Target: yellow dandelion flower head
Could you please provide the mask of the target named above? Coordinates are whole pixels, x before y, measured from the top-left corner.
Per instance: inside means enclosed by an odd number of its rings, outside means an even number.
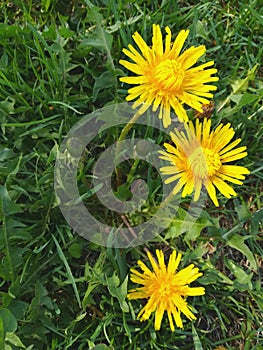
[[[130,280],[143,286],[129,291],[128,295],[128,299],[139,299],[144,298],[148,299],[147,303],[138,314],[138,318],[142,321],[149,319],[150,315],[155,312],[155,320],[154,329],[159,331],[165,310],[168,316],[171,331],[175,331],[174,320],[177,327],[183,328],[181,316],[182,312],[189,320],[196,320],[195,316],[191,311],[192,307],[187,304],[186,296],[196,296],[205,294],[205,289],[202,287],[189,287],[188,285],[202,275],[196,267],[192,264],[178,272],[177,269],[181,259],[181,255],[174,250],[170,256],[167,267],[165,264],[163,251],[156,250],[156,254],[158,262],[154,259],[151,253],[147,251],[147,254],[153,269],[152,271],[140,260],[137,262],[143,273],[139,272],[135,269],[130,269],[131,273]]]
[[[183,187],[182,197],[189,195],[194,191],[194,202],[199,199],[202,186],[204,186],[213,202],[217,206],[219,205],[216,195],[216,187],[227,199],[236,196],[236,192],[226,181],[242,186],[245,175],[250,173],[246,167],[227,164],[247,156],[246,146],[235,148],[240,142],[240,138],[230,143],[235,133],[229,122],[226,126],[221,123],[214,131],[211,131],[211,120],[205,119],[201,123],[197,118],[195,126],[192,122],[184,124],[185,133],[175,128],[170,134],[173,144],[164,143],[167,152],[163,151],[158,152],[161,154],[160,158],[169,161],[171,165],[163,167],[160,170],[163,175],[173,175],[164,181],[166,184],[178,180],[176,185],[173,190],[174,195],[179,192]]]
[[[166,34],[164,47],[163,45],[161,29],[159,25],[153,24],[152,47],[148,46],[137,31],[133,36],[134,40],[141,52],[140,54],[132,45],[127,46],[130,49],[123,49],[124,54],[131,59],[134,63],[124,60],[120,60],[120,64],[138,76],[121,77],[119,81],[136,85],[128,90],[127,101],[137,99],[133,105],[134,108],[140,107],[138,111],[142,115],[152,104],[152,110],[156,112],[159,107],[159,117],[163,122],[165,128],[171,124],[170,110],[173,109],[177,116],[180,122],[188,121],[188,117],[183,105],[185,104],[202,113],[202,106],[209,103],[208,98],[214,97],[210,91],[216,90],[216,86],[207,84],[218,80],[218,77],[211,76],[218,71],[214,68],[205,69],[214,65],[213,60],[197,66],[193,67],[197,61],[206,51],[205,46],[191,47],[180,54],[185,41],[189,33],[189,30],[181,30],[173,43],[171,41],[171,31],[169,27],[165,27]]]

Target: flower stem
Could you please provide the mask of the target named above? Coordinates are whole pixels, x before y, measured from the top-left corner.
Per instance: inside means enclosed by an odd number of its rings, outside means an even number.
[[[119,156],[121,145],[121,140],[122,142],[125,138],[130,129],[131,129],[136,122],[140,116],[142,114],[140,114],[137,112],[136,112],[131,119],[122,130],[117,142],[116,149],[116,153],[117,157]],[[116,172],[115,170],[116,176],[116,183],[117,189],[120,184],[120,171],[118,167],[116,167]]]
[[[125,137],[129,131],[133,126],[140,116],[141,114],[140,115],[137,111],[133,116],[128,124],[126,124],[126,125],[123,129],[118,140],[119,141],[121,141],[125,139]],[[118,144],[117,147],[118,149]]]
[[[160,205],[159,209],[161,209],[165,207],[165,206],[169,204],[174,197],[175,196],[173,192],[173,190],[172,190],[162,203]]]

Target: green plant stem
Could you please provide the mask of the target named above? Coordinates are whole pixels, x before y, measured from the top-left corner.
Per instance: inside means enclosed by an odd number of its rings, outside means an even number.
[[[117,158],[120,152],[121,142],[122,141],[124,140],[129,131],[133,126],[136,122],[140,116],[140,115],[137,111],[133,116],[128,124],[122,129],[121,133],[117,142],[116,149]],[[116,179],[117,189],[120,184],[120,171],[118,167],[116,167]]]
[[[141,114],[140,115],[137,111],[133,116],[128,124],[126,124],[126,125],[123,129],[118,140],[119,141],[117,142],[122,141],[126,138],[125,137],[129,131],[133,126],[136,122],[140,116]]]
[[[127,177],[127,182],[128,186],[130,186],[133,179],[133,176],[135,172],[140,161],[141,160],[137,158],[136,160],[135,158],[135,160]]]
[[[172,190],[162,203],[160,205],[159,209],[161,209],[170,203],[172,199],[173,199],[175,195],[173,194],[173,190]]]

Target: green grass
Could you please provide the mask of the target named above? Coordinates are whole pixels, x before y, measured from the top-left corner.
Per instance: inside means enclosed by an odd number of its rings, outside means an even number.
[[[263,266],[262,205],[263,168],[262,164],[263,144],[262,103],[263,89],[262,70],[263,12],[261,1],[136,1],[49,1],[10,1],[0,2],[0,106],[1,134],[0,157],[0,250],[0,302],[0,349],[92,349],[97,345],[96,349],[152,349],[209,350],[223,345],[226,349],[263,350],[263,306],[262,283]],[[191,31],[186,45],[207,45],[206,59],[214,60],[220,78],[214,98],[216,111],[212,118],[214,127],[221,122],[231,122],[237,135],[248,148],[248,156],[239,162],[251,171],[243,186],[237,186],[238,197],[228,200],[219,195],[220,207],[215,209],[209,200],[192,230],[178,229],[183,219],[183,209],[170,228],[145,245],[152,251],[159,247],[168,254],[173,247],[184,254],[180,268],[193,262],[203,273],[198,283],[206,288],[206,295],[189,299],[197,318],[193,324],[184,318],[184,328],[170,333],[168,321],[164,318],[161,332],[154,331],[153,320],[141,323],[136,319],[141,303],[127,301],[126,294],[132,284],[127,278],[130,266],[135,266],[138,259],[145,259],[144,246],[124,249],[102,247],[82,238],[73,232],[62,215],[54,191],[54,167],[58,149],[69,129],[84,116],[101,107],[124,101],[128,87],[118,81],[119,76],[126,73],[118,61],[123,58],[122,49],[132,42],[132,35],[137,29],[150,44],[152,23],[170,26],[173,35],[188,27]],[[156,197],[160,183],[157,173],[144,162],[135,163],[125,162],[121,165],[122,175],[130,171],[131,180],[139,177],[150,181],[150,199],[144,210],[144,218],[137,214],[129,216],[130,223],[136,225],[140,220],[149,218],[158,204]],[[122,129],[117,127],[97,138],[82,160],[78,173],[80,193],[90,190],[90,176],[99,152],[117,140]],[[103,222],[119,226],[123,221],[100,204],[95,196],[91,196],[86,203]],[[163,144],[163,136],[137,126],[130,133],[131,137],[145,135]],[[129,188],[118,192],[124,199],[130,196]]]

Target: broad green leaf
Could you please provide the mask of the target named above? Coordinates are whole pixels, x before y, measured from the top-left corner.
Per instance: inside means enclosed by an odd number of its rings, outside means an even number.
[[[6,281],[12,281],[14,276],[12,274],[12,266],[8,260],[9,259],[4,258],[0,267],[0,278]]]
[[[95,29],[93,33],[87,38],[83,39],[78,48],[81,49],[89,47],[93,47],[103,51],[111,50],[113,39],[112,35],[107,32],[102,28],[100,29],[102,30]]]
[[[3,70],[8,66],[8,56],[6,52],[7,51],[4,51],[0,59],[0,69]]]
[[[86,291],[85,295],[82,301],[82,305],[84,309],[88,306],[87,305],[91,303],[93,299],[91,294],[94,289],[98,286],[101,285],[105,285],[106,282],[104,272],[103,274],[104,269],[105,257],[105,251],[102,251],[93,267],[90,266],[88,262],[86,262],[84,275],[88,282],[88,287]]]
[[[205,25],[202,21],[198,20],[196,24],[195,31],[196,29],[196,37],[200,36],[201,37],[206,40],[209,41],[209,37],[207,33],[207,28],[206,30]]]
[[[104,89],[107,89],[115,85],[115,79],[114,77],[110,72],[106,71],[107,72],[102,73],[99,77],[95,78],[95,83],[93,87],[93,102],[95,102],[97,98],[100,91]]]
[[[55,24],[53,22],[48,28],[44,28],[46,29],[42,32],[42,34],[45,39],[49,39],[50,40],[55,41],[55,40],[57,36],[57,29]],[[44,1],[46,0],[42,0]]]
[[[202,284],[207,285],[217,283],[215,282],[225,283],[229,285],[233,285],[233,281],[232,280],[217,269],[214,266],[211,261],[207,260],[202,269],[203,275],[199,280]]]
[[[47,307],[48,309],[53,310],[54,308],[51,300],[49,296],[48,297],[48,292],[46,288],[42,285],[40,281],[38,281],[36,282],[35,291],[36,297],[37,297],[39,301],[39,305],[43,306],[42,305]]]
[[[48,12],[51,2],[51,0],[41,0],[41,6],[44,12]]]
[[[205,218],[200,218],[202,219],[198,219],[189,229],[186,234],[184,238],[185,241],[189,241],[194,240],[198,237],[200,236],[202,230],[206,227],[210,226],[214,226],[214,224],[207,219]]]
[[[1,185],[0,186],[0,211],[2,211],[5,217],[12,214],[21,213],[22,211],[22,210],[19,205],[15,204],[11,199],[7,190],[5,186]]]
[[[97,345],[90,350],[113,350],[113,347],[105,345],[106,344],[99,344]]]
[[[7,159],[11,160],[10,159],[17,156],[17,154],[12,150],[8,148],[4,148],[0,150],[0,161],[9,160]]]
[[[191,216],[185,211],[179,208],[178,213],[178,217],[175,218],[172,222],[165,236],[165,239],[175,238],[181,235],[181,234],[186,233],[184,240],[187,241],[193,240],[197,238],[200,234],[203,228],[210,226],[214,226],[214,225],[209,219],[205,217],[199,218],[197,219]]]
[[[87,261],[85,265],[85,271],[84,275],[87,279],[89,281],[95,280],[98,281],[105,281],[103,273],[106,255],[105,251],[102,251],[99,256],[96,262],[92,268]]]
[[[101,13],[100,15],[100,8],[92,4],[92,2],[88,0],[84,0],[87,5],[89,8],[88,17],[90,21],[96,23],[96,22],[100,22],[100,24],[103,20],[103,17]]]
[[[8,24],[2,24],[1,22],[1,26],[0,29],[2,33],[4,33],[7,38],[14,38],[18,37],[18,33],[20,33],[22,32],[22,28],[18,25],[12,24],[14,25]]]
[[[252,281],[251,280],[253,276],[253,273],[247,274],[241,267],[236,264],[230,259],[226,258],[225,261],[226,265],[233,274],[240,284],[247,284]]]
[[[233,96],[242,96],[237,93],[241,93],[246,91],[248,86],[248,78],[242,79],[239,78],[235,80],[231,85],[233,92],[233,94],[231,96],[231,101],[233,98]]]
[[[52,302],[45,287],[44,287],[40,281],[37,281],[35,287],[35,297],[33,298],[29,308],[28,319],[32,320],[39,317],[40,308],[41,309],[43,309],[43,305],[44,306],[51,310],[54,309]]]
[[[6,335],[5,339],[6,343],[8,343],[12,345],[21,349],[26,349],[26,346],[25,346],[17,335],[13,333],[7,332]]]
[[[248,82],[254,79],[255,73],[257,69],[259,64],[257,64],[250,70],[249,70],[247,75],[246,78],[242,79],[238,79],[234,81],[231,85],[233,92],[233,94],[237,94],[239,92],[244,92],[246,91],[248,86]]]
[[[20,222],[10,217],[8,217],[6,221],[6,226],[8,227],[9,235],[9,240],[29,241],[30,240],[32,239],[32,235],[28,232],[29,230],[29,228],[27,226]],[[1,236],[0,238],[0,243],[1,241]],[[1,233],[1,229],[0,231]]]
[[[107,277],[107,284],[110,294],[118,299],[120,305],[123,312],[127,312],[129,311],[129,307],[125,300],[127,295],[128,274],[122,284],[120,286],[120,281],[118,276],[117,276],[115,272],[111,277]]]
[[[78,243],[73,243],[73,245],[72,243],[68,249],[69,253],[74,257],[76,258],[80,258],[81,257],[82,249],[81,245]]]
[[[201,244],[197,246],[193,251],[189,251],[189,254],[187,254],[187,258],[190,260],[197,260],[201,259],[202,256],[208,252],[209,248],[208,249],[207,245]]]
[[[218,113],[230,100],[235,100],[235,95],[241,95],[245,93],[248,87],[248,82],[254,79],[255,75],[255,73],[259,65],[258,63],[250,70],[249,70],[247,75],[246,78],[242,79],[238,79],[234,81],[231,85],[233,91],[232,92],[223,102],[218,109]],[[242,102],[243,105],[244,101],[245,100],[242,101],[242,97],[240,96],[239,98],[238,96],[235,102],[240,103]],[[247,99],[247,97],[244,98]]]
[[[62,37],[67,39],[68,38],[72,38],[72,37],[75,33],[74,31],[70,30],[71,29],[64,27],[60,27],[58,31],[59,33]]]
[[[88,305],[92,303],[93,299],[91,295],[92,292],[96,287],[100,285],[100,283],[98,282],[89,282],[88,285],[88,287],[85,293],[84,297],[82,301],[82,306],[84,310]]]
[[[18,298],[15,298],[21,295],[21,284],[22,278],[21,276],[17,276],[10,286],[8,292],[8,296],[6,297],[5,305],[9,307],[8,308],[16,318],[17,319],[19,319],[19,317],[17,317],[16,310],[13,309],[12,304],[15,302],[17,302]],[[23,259],[21,259],[21,266],[23,262]],[[8,302],[7,300],[8,300],[7,298],[10,298]]]
[[[76,317],[75,322],[78,322],[82,320],[86,317],[87,313],[85,312],[77,316],[77,319]]]
[[[242,204],[243,205],[236,205],[236,209],[238,216],[239,221],[243,221],[251,217],[251,214],[248,209],[246,205]]]
[[[252,222],[251,232],[253,235],[257,235],[259,232],[259,226],[263,224],[263,208],[259,209],[259,210],[252,214],[252,219],[251,224]]]
[[[22,256],[24,251],[23,248],[18,248],[15,246],[10,246],[9,243],[11,242],[6,243],[6,239],[5,242],[5,247],[6,255],[2,260],[0,267],[0,276],[7,281],[11,281],[14,282],[14,281],[16,277],[18,268],[22,266],[23,262],[23,260]],[[12,288],[13,284],[9,287]],[[4,236],[6,236],[6,233],[4,233]]]
[[[114,193],[117,198],[122,201],[126,201],[132,198],[133,195],[129,188],[127,188],[127,184],[125,183],[119,186],[118,187],[116,192],[114,192]]]
[[[1,309],[0,310],[0,318],[1,318],[3,322],[4,330],[7,332],[15,332],[17,328],[17,323],[16,319],[12,313],[11,313],[9,309],[3,308]]]
[[[20,300],[17,299],[19,298],[16,298],[11,301],[8,306],[9,309],[16,318],[17,319],[23,319],[24,316],[28,307],[28,303]],[[20,289],[21,291],[21,286],[20,277],[17,278],[17,279],[20,284]],[[10,289],[12,289],[11,286]]]
[[[238,235],[234,235],[231,239],[228,239],[226,243],[231,247],[239,251],[246,256],[250,264],[252,269],[257,270],[257,264],[253,254],[246,244],[243,242],[248,238],[250,238],[248,236],[244,237]]]
[[[82,313],[76,317],[73,321],[71,321],[69,325],[65,330],[65,334],[70,334],[74,328],[77,323],[80,322],[86,317],[87,313],[85,312]]]
[[[7,97],[4,101],[0,101],[0,109],[1,113],[11,114],[12,113],[15,111],[14,104],[15,106],[15,100],[13,98],[9,97]]]
[[[111,25],[107,27],[108,31],[111,33],[118,31],[120,31],[124,24],[124,22],[118,21],[117,21]],[[139,21],[144,15],[145,14],[141,13],[140,14],[136,16],[132,16],[128,18],[125,19],[125,25],[130,26],[130,25],[135,23]],[[124,39],[125,45],[123,46],[128,46],[128,41],[127,43],[124,37]]]
[[[11,172],[12,173],[16,171],[15,170],[18,164],[19,160],[20,159],[14,158],[10,160],[9,159],[8,163],[6,162],[2,165],[4,166],[0,166],[0,175],[9,176]]]
[[[108,59],[108,63],[109,63],[112,69],[115,69],[113,59],[111,55],[111,51],[113,40],[113,36],[107,31],[102,27],[103,16],[99,13],[100,9],[92,4],[91,3],[90,1],[85,0],[90,9],[88,16],[89,16],[89,20],[90,20],[95,23],[95,27],[96,27],[94,31],[89,38],[85,39],[85,45],[89,46],[96,47],[101,50],[105,51]]]
[[[261,97],[257,94],[245,93],[243,94],[242,94],[240,99],[238,103],[238,107],[240,108],[249,104],[255,101]],[[261,94],[262,96],[262,93]]]

